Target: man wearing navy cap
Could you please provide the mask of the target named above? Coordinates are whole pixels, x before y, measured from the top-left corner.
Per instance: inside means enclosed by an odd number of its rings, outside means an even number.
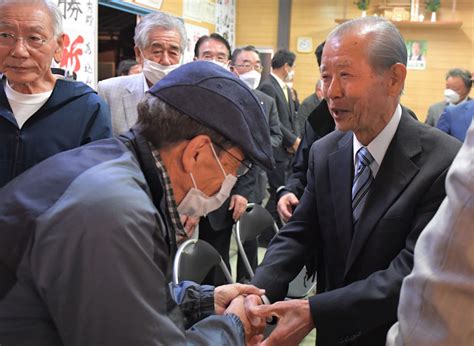
[[[269,137],[261,135],[268,131],[266,120],[258,101],[247,86],[230,73],[209,62],[193,62],[177,69],[151,88],[139,107],[138,123],[124,136],[100,141],[51,157],[15,179],[0,192],[0,236],[0,341],[1,345],[170,345],[195,344],[242,345],[258,332],[259,328],[251,328],[242,307],[242,302],[248,305],[259,304],[259,298],[253,294],[245,298],[240,295],[264,293],[252,286],[230,285],[216,288],[184,282],[169,289],[170,275],[169,269],[176,250],[175,235],[184,233],[178,213],[199,217],[217,208],[227,196],[238,175],[245,174],[252,162],[267,168],[272,167],[272,152]]]

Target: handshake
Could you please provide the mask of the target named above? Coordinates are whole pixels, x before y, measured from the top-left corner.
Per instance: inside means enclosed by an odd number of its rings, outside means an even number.
[[[271,305],[263,303],[265,291],[254,286],[241,284],[231,284],[220,286],[215,288],[214,297],[215,313],[219,315],[226,314],[233,314],[239,317],[244,327],[245,335],[245,341],[247,345],[260,345],[264,346],[275,345],[296,345],[315,327],[310,312],[308,300],[297,300],[282,301]],[[263,341],[263,332],[266,325],[266,320],[275,317],[279,319],[277,326],[269,337]]]

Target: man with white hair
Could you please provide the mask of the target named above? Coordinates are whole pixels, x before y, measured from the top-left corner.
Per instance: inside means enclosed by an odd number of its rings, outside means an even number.
[[[1,0],[0,5],[0,69],[3,73],[0,84],[0,187],[27,169],[54,154],[77,147],[95,140],[111,137],[110,117],[108,108],[93,89],[81,82],[70,81],[52,73],[51,64],[53,58],[57,63],[62,59],[63,43],[62,14],[54,4],[46,0],[27,1],[13,0]]]
[[[102,96],[110,107],[113,133],[117,135],[129,130],[135,123],[137,119],[137,105],[149,88],[170,72],[180,66],[187,42],[185,28],[182,19],[173,16],[162,12],[155,12],[144,16],[135,28],[135,53],[137,61],[141,64],[143,69],[142,73],[130,76],[124,76],[112,78],[99,82],[97,91]]]

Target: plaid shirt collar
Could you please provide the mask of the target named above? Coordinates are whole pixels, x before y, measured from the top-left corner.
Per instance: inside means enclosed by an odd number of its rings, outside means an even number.
[[[159,154],[158,150],[154,149],[152,144],[150,142],[149,144],[152,149],[152,153],[155,160],[155,164],[158,171],[164,184],[164,188],[166,204],[166,207],[171,220],[172,226],[175,231],[176,237],[183,239],[187,239],[188,237],[180,220],[180,216],[178,212],[170,179],[165,167],[163,166],[161,158]]]

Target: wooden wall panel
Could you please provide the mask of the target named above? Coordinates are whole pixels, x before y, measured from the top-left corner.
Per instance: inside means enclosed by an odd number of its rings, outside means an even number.
[[[409,70],[402,103],[415,111],[420,119],[424,120],[427,110],[430,105],[443,99],[444,79],[446,72],[452,67],[461,67],[474,70],[474,0],[457,0],[457,9],[454,18],[463,22],[462,27],[457,29],[433,28],[401,28],[400,31],[406,40],[415,39],[427,40],[428,44],[427,61],[427,69],[422,71]],[[323,41],[332,28],[336,25],[333,19],[342,17],[353,18],[359,16],[360,12],[351,0],[293,0],[290,33],[290,49],[296,53],[297,36],[311,36],[313,40],[313,51],[319,43]],[[237,45],[251,44],[277,49],[278,0],[237,0],[237,16],[236,39]],[[313,92],[315,82],[319,77],[315,56],[311,53],[297,53],[296,70],[294,87],[298,92],[301,100]],[[438,15],[439,20],[453,20],[453,15],[451,11],[452,0],[444,1]],[[428,12],[425,17],[430,17]]]
[[[236,47],[247,45],[253,45],[260,48],[271,48],[276,49],[277,41],[278,9],[278,0],[237,0],[236,9]]]

